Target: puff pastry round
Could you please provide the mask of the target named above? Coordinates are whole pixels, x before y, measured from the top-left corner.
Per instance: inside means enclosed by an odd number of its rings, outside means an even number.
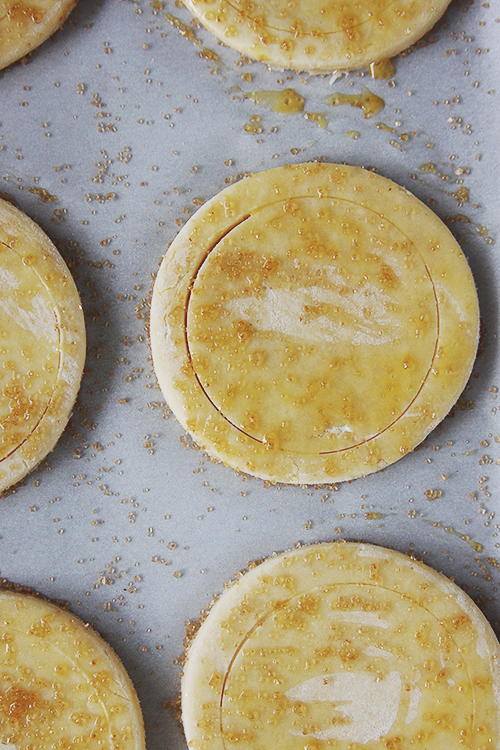
[[[80,385],[85,356],[85,325],[79,296],[73,279],[63,259],[44,232],[23,213],[4,201],[0,201],[0,491],[18,482],[51,451],[66,425]]]
[[[76,0],[0,0],[0,69],[4,68],[22,57],[37,47],[49,37],[64,21],[76,3]]]
[[[201,207],[180,232],[163,259],[154,288],[151,315],[151,341],[156,374],[165,398],[177,418],[200,446],[233,468],[270,480],[298,484],[348,480],[381,469],[411,451],[443,419],[464,388],[476,354],[479,318],[477,297],[469,265],[454,238],[438,217],[406,190],[363,168],[316,163],[284,167],[256,174],[228,188]]]
[[[395,750],[401,748],[491,750],[500,748],[500,647],[486,619],[468,596],[448,579],[426,566],[402,554],[371,545],[334,543],[301,548],[269,559],[243,575],[223,593],[209,613],[187,651],[182,686],[182,717],[189,750],[210,750],[278,748],[282,750]]]
[[[428,32],[446,10],[450,0],[342,0],[276,0],[269,2],[262,0],[185,0],[185,4],[212,33],[226,44],[249,57],[266,63],[274,68],[320,73],[331,72],[336,69],[359,69],[397,54],[411,45]]]
[[[98,634],[72,614],[44,600],[9,590],[0,590],[0,728],[0,747],[12,750],[30,750],[34,748],[59,750],[80,747],[90,750],[145,750],[144,730],[140,705],[131,681],[117,656]]]

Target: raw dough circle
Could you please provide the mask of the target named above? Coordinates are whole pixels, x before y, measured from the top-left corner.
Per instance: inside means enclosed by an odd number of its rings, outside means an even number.
[[[182,424],[202,448],[234,468],[271,480],[297,484],[340,481],[377,471],[412,450],[443,419],[462,391],[471,370],[477,346],[479,315],[474,283],[464,255],[443,223],[410,193],[386,179],[359,168],[317,163],[284,167],[254,175],[230,187],[205,204],[179,233],[163,260],[154,288],[151,316],[151,340],[155,370],[165,398]]]
[[[274,68],[321,73],[327,73],[337,69],[359,69],[397,54],[415,42],[431,29],[445,11],[451,0],[331,0],[325,4],[322,0],[277,0],[271,3],[260,0],[183,0],[185,4],[215,36],[231,47],[253,59],[262,61]]]
[[[182,683],[182,718],[190,750],[228,750],[236,745],[244,750],[279,747],[283,750],[321,750],[325,748],[383,750],[425,746],[426,750],[466,747],[470,750],[500,747],[500,647],[485,617],[463,591],[440,574],[403,554],[370,545],[350,543],[326,543],[298,549],[269,559],[241,577],[217,601],[189,647]]]
[[[48,38],[65,20],[76,3],[76,0],[0,0],[0,69],[11,64],[33,50]]]
[[[43,231],[23,213],[4,201],[0,203],[0,492],[16,483],[40,462],[54,446],[67,423],[79,388],[85,357],[85,327],[79,296],[71,275],[61,256]]]
[[[75,616],[44,600],[7,590],[0,590],[0,639],[3,645],[0,654],[0,746],[22,750],[33,748],[65,748],[81,746],[88,750],[145,750],[144,730],[140,705],[131,681],[118,657],[99,635]]]

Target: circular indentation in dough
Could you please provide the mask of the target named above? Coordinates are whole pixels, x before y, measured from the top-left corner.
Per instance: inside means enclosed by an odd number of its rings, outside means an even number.
[[[425,741],[425,748],[459,747],[466,737],[467,747],[473,750],[498,744],[500,722],[498,661],[500,649],[490,626],[472,601],[455,585],[431,569],[399,553],[368,545],[336,543],[305,547],[268,560],[243,576],[222,595],[207,617],[188,650],[182,685],[182,714],[188,744],[197,750],[227,750],[236,743],[249,750],[276,746],[278,739],[287,750],[319,749],[333,745],[338,750],[368,747],[372,750],[412,746]]]
[[[63,23],[75,4],[77,0],[0,0],[0,69],[9,65],[33,50],[48,38]]]
[[[397,54],[419,39],[433,26],[446,10],[450,0],[437,0],[431,3],[421,0],[358,0],[354,2],[335,0],[325,4],[319,0],[280,0],[270,3],[259,0],[186,0],[185,4],[211,32],[225,43],[253,59],[262,61],[275,68],[321,73],[341,69],[358,69]]]
[[[257,174],[223,191],[199,210],[177,237],[163,261],[154,289],[151,320],[151,338],[156,374],[166,398],[177,417],[201,446],[233,467],[272,480],[296,483],[339,481],[376,471],[413,449],[448,412],[464,386],[474,360],[478,331],[477,298],[470,270],[452,235],[435,215],[409,193],[388,180],[358,168],[318,164],[282,168]]]
[[[418,395],[433,364],[439,329],[439,311],[431,278],[419,253],[398,228],[372,211],[349,201],[329,201],[324,198],[293,198],[293,205],[283,201],[259,210],[225,235],[207,256],[195,277],[188,304],[187,343],[195,375],[212,403],[229,422],[259,442],[274,440],[281,450],[322,453],[338,450],[339,435],[343,451],[376,437],[401,417]],[[419,357],[414,357],[415,321],[424,318],[419,335]],[[242,386],[241,373],[248,382],[243,399],[236,397]],[[356,245],[345,241],[346,234],[356,237]],[[375,383],[371,377],[374,370],[381,374]],[[287,243],[280,242],[286,224]]]
[[[44,600],[6,590],[0,590],[0,637],[3,647],[0,651],[0,745],[25,750],[35,747],[54,748],[84,747],[88,750],[143,750],[145,746],[144,731],[140,706],[133,686],[118,657],[99,635],[73,615]]]
[[[0,491],[14,484],[39,463],[54,446],[66,424],[80,384],[85,354],[85,328],[79,297],[71,275],[60,255],[45,234],[22,213],[2,200],[0,208]]]

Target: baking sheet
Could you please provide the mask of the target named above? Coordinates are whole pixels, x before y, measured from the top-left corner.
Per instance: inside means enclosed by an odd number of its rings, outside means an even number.
[[[189,12],[173,3],[82,0],[64,27],[22,64],[14,65],[0,77],[0,158],[3,193],[40,223],[70,265],[82,298],[87,323],[88,355],[81,389],[70,424],[52,454],[0,505],[0,575],[67,601],[74,612],[95,625],[123,659],[143,703],[149,750],[186,750],[175,709],[186,621],[195,620],[228,579],[249,562],[301,543],[343,538],[369,541],[416,554],[463,586],[484,609],[500,633],[497,502],[500,453],[498,348],[498,153],[499,111],[497,90],[499,18],[494,3],[453,0],[443,20],[412,52],[395,59],[396,74],[391,80],[372,80],[366,70],[336,79],[275,72],[242,59],[192,22]],[[215,464],[193,446],[165,406],[154,377],[147,335],[148,304],[153,277],[169,242],[199,204],[244,173],[317,158],[372,167],[410,189],[448,223],[468,257],[478,287],[483,327],[479,358],[460,404],[414,453],[380,473],[335,487],[274,487]],[[305,98],[305,112],[324,113],[326,128],[298,114],[280,114],[245,97],[246,93],[290,87]],[[368,120],[352,106],[328,107],[326,97],[334,92],[359,93],[364,85],[385,100],[384,110]],[[187,36],[166,14],[188,26],[195,38]]]

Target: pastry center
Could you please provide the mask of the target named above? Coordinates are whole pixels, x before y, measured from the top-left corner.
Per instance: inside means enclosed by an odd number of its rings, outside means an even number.
[[[277,202],[257,210],[226,234],[208,252],[193,281],[186,317],[186,339],[195,375],[210,401],[229,422],[256,440],[274,448],[305,453],[325,453],[344,450],[370,440],[396,422],[409,408],[427,379],[435,354],[439,330],[439,314],[432,278],[414,245],[396,226],[373,211],[349,201],[318,197]]]
[[[423,606],[408,597],[377,586],[347,583],[330,585],[274,604],[238,647],[224,681],[221,700],[221,731],[226,749],[232,747],[237,740],[244,748],[271,747],[320,750],[332,746],[339,750],[357,747],[394,748],[424,745],[429,750],[455,746],[455,736],[472,737],[474,697],[471,681],[453,636],[454,630],[472,628],[471,620],[439,620]]]

